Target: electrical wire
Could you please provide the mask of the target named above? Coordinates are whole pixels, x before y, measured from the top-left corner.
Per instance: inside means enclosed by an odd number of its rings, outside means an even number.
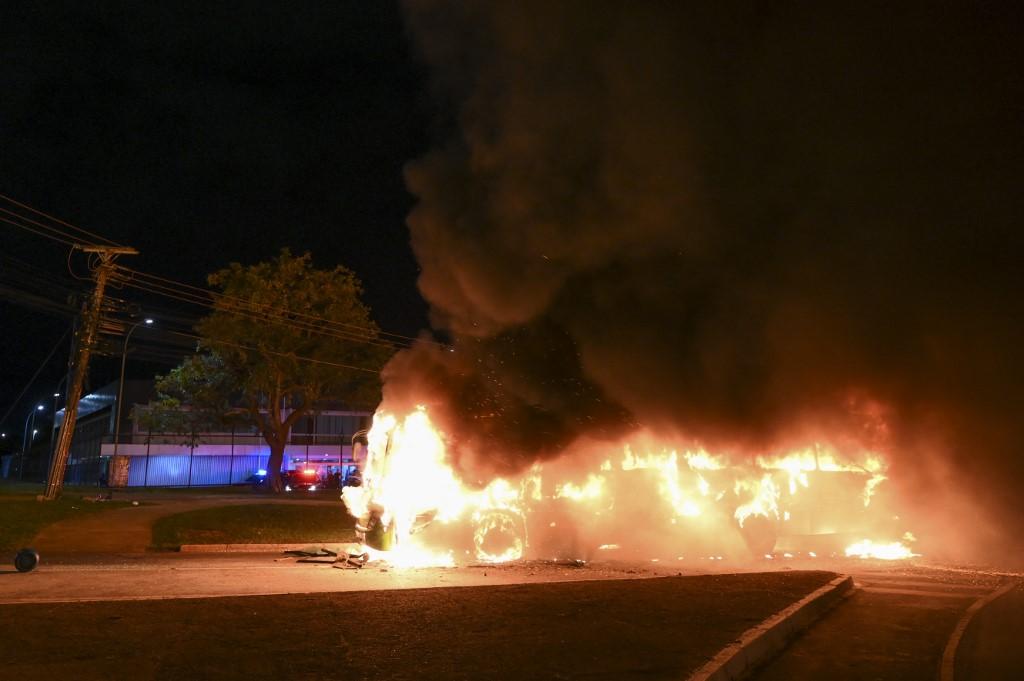
[[[168,288],[190,289],[215,300],[230,300],[246,306],[252,306],[251,302],[244,299],[151,274],[142,272],[123,266],[116,266],[117,269],[151,281],[149,283],[161,282]],[[396,339],[407,342],[414,342],[423,340],[416,337],[363,327],[358,325],[331,320],[321,316],[276,308],[268,308],[272,311],[275,311],[282,315],[305,318],[313,321],[343,327],[370,334],[371,333]]]
[[[67,336],[71,329],[66,329],[57,342],[37,369],[33,375],[0,420],[0,428],[4,424],[11,413],[48,363]]]
[[[75,236],[52,226],[42,223],[10,210],[0,207],[0,212],[4,213],[21,221],[23,221],[43,229],[62,237],[75,241]]]
[[[446,347],[441,343],[334,320],[317,315],[271,307],[257,313],[250,301],[162,277],[115,265],[115,275],[112,282],[192,304],[214,309],[220,309],[264,322],[268,317],[275,322],[297,330],[333,337],[337,339],[395,349],[405,348],[418,341]],[[0,216],[0,221],[70,246],[67,261],[67,270],[75,279],[88,280],[76,273],[71,265],[71,255],[78,243],[75,235],[1,207],[0,211],[18,219],[28,222],[45,231]],[[91,237],[115,246],[122,244],[45,213],[0,193],[0,198],[35,214]],[[90,253],[88,263],[89,270],[96,271],[98,255]]]
[[[0,198],[20,207],[30,211],[35,214],[53,221],[64,226],[113,246],[123,247],[123,245],[105,237],[76,226],[70,223],[50,215],[5,195],[0,194]]]
[[[90,277],[83,277],[79,275],[73,270],[71,262],[71,258],[74,252],[75,248],[73,247],[68,249],[67,262],[67,267],[68,271],[75,279],[83,281],[90,281]]]
[[[7,223],[14,226],[36,234],[70,246],[75,246],[76,242],[56,236],[50,233],[41,231],[25,225],[0,216],[0,221]]]
[[[276,317],[270,317],[242,309],[229,309],[222,310],[230,314],[236,314],[257,322],[271,322],[294,330],[321,335],[346,341],[378,346],[393,349],[404,347],[390,341],[373,339],[341,333],[307,323]],[[132,282],[122,282],[127,286],[143,291],[198,305],[215,309],[212,304],[206,301],[186,297],[164,290],[156,289]]]
[[[271,355],[284,357],[290,359],[308,362],[375,374],[379,374],[380,369],[375,369],[327,361],[295,354],[279,352],[247,345],[236,343],[229,341],[205,339],[198,335],[175,331],[166,331],[168,333],[196,339],[201,341],[205,340],[210,345],[225,345]]]
[[[347,341],[373,345],[390,349],[399,349],[407,346],[385,339],[378,339],[362,336],[357,336],[349,332],[327,328],[312,323],[272,314],[264,314],[242,307],[223,307],[220,309],[230,314],[237,314],[252,320],[262,322],[270,321],[294,330],[307,332]],[[139,282],[117,277],[119,284],[140,290],[216,310],[215,303],[195,294],[175,290],[154,284],[149,285]],[[276,309],[271,308],[269,312],[280,312]]]

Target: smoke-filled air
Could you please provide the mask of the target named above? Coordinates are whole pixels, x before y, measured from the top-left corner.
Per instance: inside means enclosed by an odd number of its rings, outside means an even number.
[[[884,25],[854,8],[845,20],[770,3],[732,10],[719,3],[477,3],[419,1],[406,4],[409,30],[430,80],[436,119],[432,151],[408,165],[406,183],[418,202],[407,220],[435,335],[395,357],[385,370],[384,411],[406,415],[421,405],[444,438],[447,458],[463,485],[480,490],[497,477],[525,475],[536,464],[599,472],[608,458],[618,468],[643,442],[672,443],[679,463],[705,453],[723,466],[743,466],[810,447],[854,460],[869,451],[884,458],[886,483],[924,551],[966,554],[1003,545],[1021,525],[1024,317],[1022,313],[1021,149],[1019,110],[1022,82],[1013,70],[1019,43],[1006,26],[1003,42],[981,7],[964,7],[962,20],[927,28],[930,16],[892,7]],[[871,458],[854,464],[871,477]]]

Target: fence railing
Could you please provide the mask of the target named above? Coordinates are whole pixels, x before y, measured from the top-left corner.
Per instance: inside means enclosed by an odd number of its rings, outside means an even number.
[[[197,445],[265,445],[265,439],[260,435],[248,433],[244,434],[233,433],[206,433],[198,435],[195,441]],[[190,438],[186,435],[163,433],[146,433],[121,434],[117,439],[118,445],[173,444],[189,444]],[[351,444],[352,434],[309,434],[293,433],[286,444],[293,445],[334,445],[338,446]],[[102,444],[113,444],[115,440],[114,435],[106,435],[101,440]]]

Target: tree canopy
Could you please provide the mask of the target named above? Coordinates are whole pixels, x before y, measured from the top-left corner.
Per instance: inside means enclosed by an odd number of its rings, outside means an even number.
[[[237,417],[256,427],[270,448],[267,477],[273,490],[281,490],[280,472],[285,446],[295,422],[329,402],[371,409],[379,400],[379,371],[392,352],[389,344],[383,341],[366,305],[361,302],[362,285],[353,272],[341,266],[327,270],[314,268],[309,253],[294,257],[286,248],[276,258],[253,265],[232,264],[208,277],[208,282],[219,290],[211,313],[198,323],[200,353],[157,380],[158,400],[148,408],[147,421],[172,432],[195,433]]]

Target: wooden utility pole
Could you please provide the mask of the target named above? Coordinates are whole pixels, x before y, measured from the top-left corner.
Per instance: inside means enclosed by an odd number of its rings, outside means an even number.
[[[61,492],[72,439],[77,418],[77,409],[87,372],[92,350],[97,338],[105,287],[116,255],[134,255],[138,253],[134,248],[127,247],[89,246],[76,245],[81,251],[98,254],[100,262],[95,271],[95,287],[86,310],[78,339],[77,350],[71,383],[68,387],[64,418],[61,424],[44,494],[37,497],[38,501],[51,501],[57,499]]]

